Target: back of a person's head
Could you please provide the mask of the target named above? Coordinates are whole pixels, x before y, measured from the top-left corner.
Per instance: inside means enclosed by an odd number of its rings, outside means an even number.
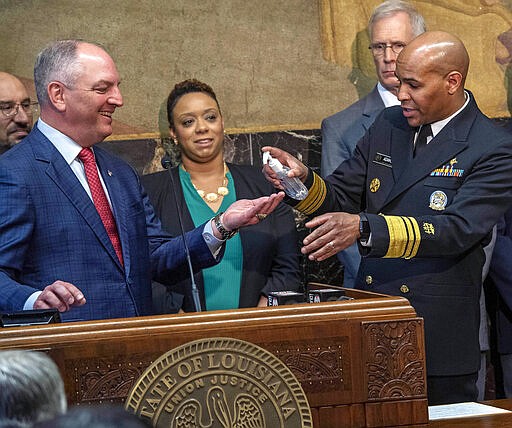
[[[35,425],[34,428],[67,428],[71,427],[76,428],[151,428],[150,424],[140,419],[135,415],[125,410],[122,406],[109,405],[83,406],[79,405],[72,408],[65,414],[57,417],[52,420],[39,424]]]
[[[29,426],[34,423],[50,419],[66,411],[67,405],[63,382],[56,364],[45,353],[19,350],[0,351],[0,421],[6,426]]]
[[[14,420],[2,419],[4,420],[0,420],[0,428],[25,428],[32,427],[31,423],[22,422]]]

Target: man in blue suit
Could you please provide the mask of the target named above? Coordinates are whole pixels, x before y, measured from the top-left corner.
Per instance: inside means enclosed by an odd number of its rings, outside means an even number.
[[[388,0],[376,7],[371,15],[368,26],[368,30],[371,43],[369,47],[372,52],[378,82],[374,89],[366,96],[345,109],[327,118],[322,121],[322,148],[321,171],[323,177],[328,176],[343,162],[351,157],[357,143],[372,124],[377,116],[384,108],[400,104],[396,96],[399,83],[395,75],[396,59],[401,49],[415,37],[425,31],[425,22],[423,18],[410,3],[398,0]],[[337,254],[344,267],[344,286],[352,288],[355,284],[355,279],[361,258],[357,246],[354,245]]]
[[[26,138],[0,158],[0,286],[0,311],[53,308],[60,310],[64,320],[91,320],[151,314],[151,278],[169,284],[189,275],[182,237],[174,238],[163,232],[135,171],[121,160],[99,148],[90,149],[112,133],[112,114],[124,103],[119,89],[120,77],[112,59],[99,45],[75,40],[53,42],[38,55],[34,70],[35,85],[41,109],[40,119]],[[193,268],[197,270],[215,264],[223,254],[223,243],[241,227],[258,223],[282,200],[284,194],[275,194],[269,197],[238,201],[222,214],[187,234]],[[85,161],[82,155],[84,151],[93,155]]]
[[[491,122],[479,109],[471,93],[464,88],[469,66],[469,56],[461,40],[446,32],[425,32],[410,42],[398,56],[396,73],[400,81],[398,96],[402,106],[384,109],[357,145],[353,156],[324,180],[286,152],[269,146],[262,148],[291,168],[289,175],[300,178],[310,190],[307,199],[292,202],[295,208],[306,214],[316,216],[304,226],[315,229],[304,240],[302,251],[312,260],[324,260],[357,241],[363,254],[356,285],[360,289],[407,298],[419,316],[424,317],[428,399],[430,405],[477,400],[476,382],[480,361],[478,329],[480,314],[479,305],[485,256],[484,249],[491,238],[493,226],[512,203],[512,135]],[[271,170],[267,167],[263,170],[278,189],[281,185]],[[409,373],[404,375],[404,383],[410,380]]]

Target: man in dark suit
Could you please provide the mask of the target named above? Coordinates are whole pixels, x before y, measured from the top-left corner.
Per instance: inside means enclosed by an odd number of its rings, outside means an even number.
[[[400,104],[396,96],[399,83],[395,75],[396,59],[402,48],[414,38],[426,30],[424,19],[411,4],[400,0],[387,0],[375,8],[369,20],[368,31],[371,43],[369,47],[373,57],[378,83],[368,95],[341,111],[323,120],[321,125],[322,135],[322,149],[321,172],[323,177],[328,176],[343,162],[351,157],[357,143],[372,124],[377,116],[384,108]],[[352,288],[355,284],[355,280],[361,259],[356,244],[337,254],[344,267],[344,286]]]
[[[189,275],[182,238],[174,238],[163,232],[135,171],[127,164],[99,148],[90,149],[112,133],[112,114],[124,104],[119,88],[120,78],[112,58],[99,45],[73,40],[53,42],[39,54],[34,69],[35,84],[42,115],[29,136],[0,158],[0,277],[0,311],[58,308],[64,320],[85,320],[148,315],[152,313],[151,296],[151,278],[166,283]],[[222,214],[187,234],[194,271],[212,265],[222,256],[223,244],[239,227],[258,223],[260,218],[274,209],[284,195],[275,194],[270,197],[238,201]]]
[[[478,108],[472,95],[463,88],[469,65],[469,57],[463,43],[456,37],[446,32],[426,32],[411,41],[398,56],[396,72],[400,85],[398,96],[402,106],[385,109],[358,144],[352,158],[345,162],[325,181],[287,153],[271,147],[262,148],[292,168],[290,175],[300,177],[311,191],[305,200],[295,204],[295,208],[315,217],[305,225],[315,229],[304,241],[303,252],[313,260],[324,260],[358,240],[364,256],[358,273],[358,287],[380,293],[406,297],[425,322],[427,375],[429,404],[437,404],[475,400],[477,396],[476,381],[480,358],[478,332],[482,269],[485,258],[483,248],[489,240],[493,226],[512,202],[512,137],[508,132],[495,126]],[[277,188],[280,183],[266,166],[264,172]]]
[[[497,295],[496,325],[497,345],[497,350],[500,357],[501,370],[503,385],[503,390],[505,397],[512,398],[512,209],[509,209],[498,223],[496,241],[490,267],[489,275],[492,280],[492,284],[496,287]]]

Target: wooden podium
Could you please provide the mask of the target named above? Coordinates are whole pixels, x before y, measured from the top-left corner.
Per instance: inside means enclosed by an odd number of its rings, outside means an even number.
[[[379,295],[345,288],[346,295],[354,300],[248,309],[158,316],[0,329],[0,348],[22,348],[47,352],[59,366],[64,380],[69,403],[87,403],[124,402],[131,388],[147,367],[162,354],[182,344],[199,339],[215,337],[232,337],[253,343],[272,353],[287,365],[300,382],[309,402],[315,427],[379,427],[428,423],[423,323],[405,298]]]

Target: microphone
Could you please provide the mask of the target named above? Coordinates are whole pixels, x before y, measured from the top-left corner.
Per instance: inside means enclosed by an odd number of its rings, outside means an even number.
[[[179,223],[180,228],[185,249],[186,256],[191,280],[191,289],[195,311],[197,312],[201,312],[201,304],[198,289],[195,281],[189,249],[186,238],[180,209],[178,203],[178,197],[175,183],[173,175],[171,168],[171,160],[169,156],[165,155],[162,159],[161,164],[163,168],[169,171],[169,175],[171,180],[171,186],[173,189],[174,195],[174,199],[176,207]]]

